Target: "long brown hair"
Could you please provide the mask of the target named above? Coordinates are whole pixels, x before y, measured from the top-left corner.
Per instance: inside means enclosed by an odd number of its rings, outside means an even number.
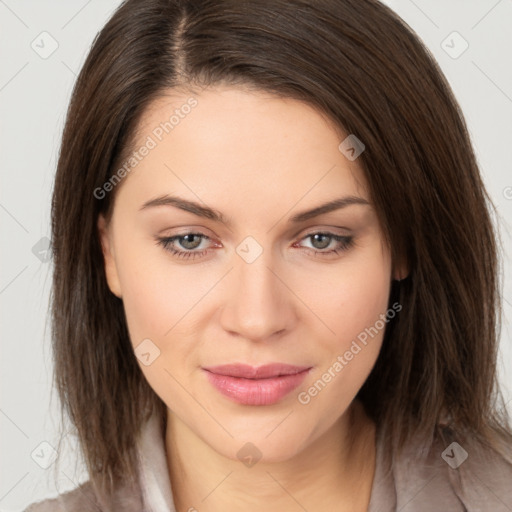
[[[130,148],[143,111],[156,97],[169,88],[198,89],[218,84],[241,86],[307,102],[334,121],[335,125],[359,138],[367,147],[359,159],[395,262],[407,261],[409,276],[393,288],[390,299],[403,305],[400,314],[388,324],[378,361],[358,395],[374,422],[386,429],[389,448],[396,454],[402,443],[415,433],[431,443],[443,420],[457,432],[501,450],[512,440],[506,410],[499,411],[496,366],[500,314],[497,239],[491,216],[493,208],[482,181],[463,115],[438,65],[413,31],[392,10],[375,0],[125,0],[98,35],[75,85],[64,131],[53,196],[52,217],[54,264],[52,326],[56,384],[63,407],[75,427],[91,479],[104,487],[132,480],[136,467],[135,440],[145,419],[153,412],[164,413],[165,406],[148,385],[136,361],[128,335],[122,301],[113,295],[107,286],[97,228],[98,214],[111,214],[115,191],[98,200],[93,191],[109,180]]]

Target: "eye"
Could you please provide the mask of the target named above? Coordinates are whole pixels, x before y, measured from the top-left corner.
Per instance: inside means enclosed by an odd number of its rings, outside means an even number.
[[[211,238],[202,233],[196,232],[191,232],[169,237],[157,238],[157,243],[176,257],[186,259],[192,259],[204,257],[209,251],[211,247],[205,246],[200,249],[202,242],[209,242],[220,248],[220,244],[214,243]],[[314,232],[307,235],[292,246],[297,247],[321,256],[336,255],[350,248],[353,244],[353,236],[343,236],[328,232]],[[299,244],[306,240],[310,240],[312,247],[309,247]]]
[[[353,236],[343,236],[328,232],[317,232],[313,233],[310,233],[300,240],[310,240],[312,247],[310,247],[299,245],[298,246],[313,252],[315,254],[328,255],[339,254],[339,253],[349,249],[353,244]]]
[[[204,256],[208,251],[208,249],[198,250],[197,249],[203,241],[212,239],[202,233],[186,233],[184,234],[170,237],[158,238],[156,242],[165,248],[168,251],[179,258],[195,258]]]

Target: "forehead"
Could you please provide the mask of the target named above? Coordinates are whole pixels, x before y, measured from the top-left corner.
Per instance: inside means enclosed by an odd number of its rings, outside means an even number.
[[[218,197],[228,204],[238,195],[249,201],[273,200],[292,206],[301,196],[310,195],[312,202],[319,193],[323,199],[331,192],[334,198],[343,193],[366,195],[365,181],[362,170],[356,161],[349,161],[338,147],[347,135],[329,119],[313,107],[295,99],[278,97],[262,91],[250,91],[229,86],[205,89],[199,93],[171,90],[152,102],[141,117],[133,146],[134,151],[141,153],[127,179],[131,184],[129,188],[139,197],[182,191],[200,198]]]
[[[342,131],[325,116],[308,104],[291,98],[281,98],[264,91],[251,91],[244,89],[220,86],[215,88],[209,88],[197,93],[170,90],[153,101],[144,112],[138,127],[139,139],[151,133],[159,141],[172,133],[174,139],[179,138],[181,134],[188,136],[193,130],[203,146],[208,143],[217,146],[221,141],[242,144],[244,148],[256,147],[260,148],[263,143],[268,145],[268,151],[297,142],[309,147],[328,134],[338,140],[342,135]],[[277,138],[273,137],[277,132],[281,135]],[[295,147],[296,152],[301,148]]]

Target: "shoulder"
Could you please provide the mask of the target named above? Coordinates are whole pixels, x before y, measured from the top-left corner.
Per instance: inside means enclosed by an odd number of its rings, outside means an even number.
[[[112,512],[120,510],[124,512],[139,512],[143,509],[142,500],[140,489],[132,487],[123,487],[116,490],[112,495],[108,496],[100,495],[94,488],[91,482],[89,481],[72,490],[61,494],[56,497],[33,503],[26,508],[23,512],[82,512],[86,511],[103,512]]]
[[[468,510],[483,511],[492,510],[496,512],[510,512],[512,508],[512,458],[507,459],[496,451],[476,442],[463,442],[459,443],[454,439],[442,452],[442,456],[448,463],[448,471],[452,487],[463,503],[467,506]]]
[[[54,498],[47,499],[29,505],[23,512],[68,512],[88,510],[102,510],[99,504],[90,482],[86,482],[78,487],[65,493],[61,494]]]
[[[442,437],[437,437],[427,451],[422,451],[422,443],[411,443],[396,462],[393,469],[399,509],[405,512],[418,512],[434,510],[459,511],[476,511],[510,512],[512,508],[512,461],[507,461],[503,456],[475,441],[467,440],[463,441],[452,430],[445,428]]]

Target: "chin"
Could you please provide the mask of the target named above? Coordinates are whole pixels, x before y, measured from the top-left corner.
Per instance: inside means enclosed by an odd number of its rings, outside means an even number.
[[[228,427],[226,428],[234,437],[222,436],[215,439],[204,439],[212,448],[224,457],[243,462],[247,459],[250,468],[251,459],[258,459],[258,462],[275,463],[287,461],[297,455],[307,445],[310,434],[298,431],[299,425],[277,426],[281,420],[275,422],[272,428],[263,428],[242,426],[237,429]]]

